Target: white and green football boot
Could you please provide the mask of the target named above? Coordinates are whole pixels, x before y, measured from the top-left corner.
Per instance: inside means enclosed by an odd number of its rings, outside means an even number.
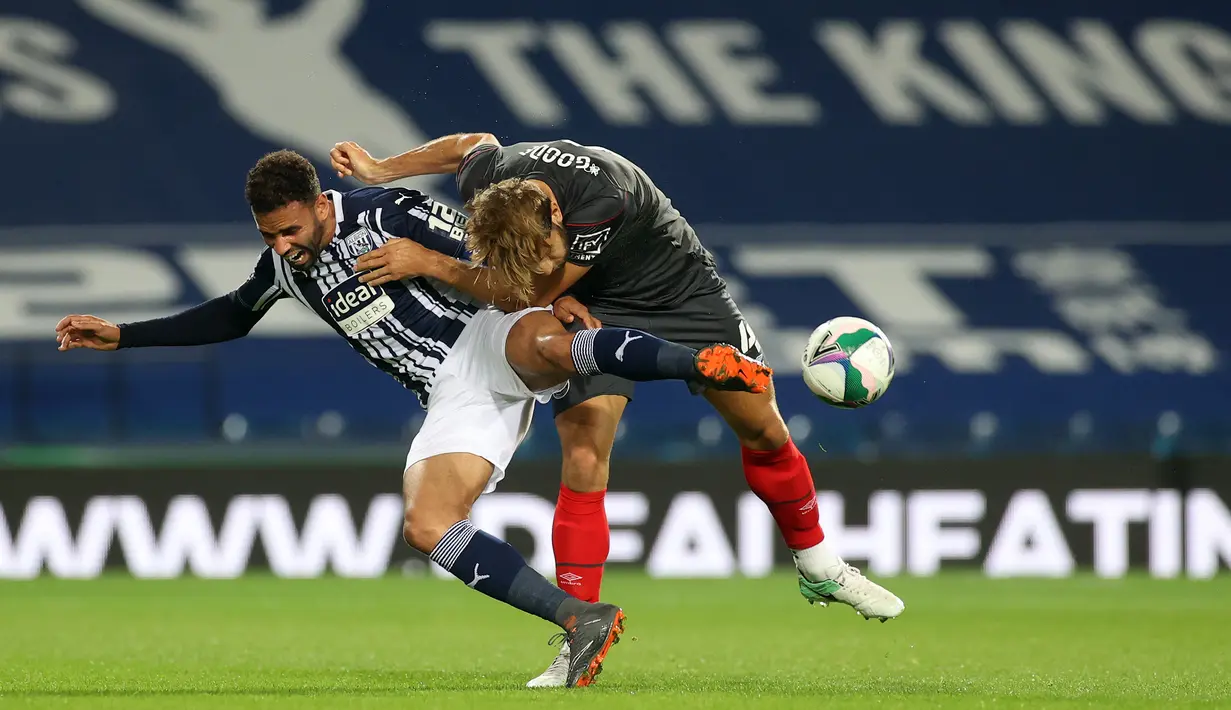
[[[811,604],[826,606],[831,602],[847,604],[867,620],[880,619],[882,623],[900,615],[905,607],[903,601],[884,588],[868,579],[854,566],[841,562],[825,569],[825,578],[815,581],[808,579],[801,571],[798,576],[799,590],[803,597]]]

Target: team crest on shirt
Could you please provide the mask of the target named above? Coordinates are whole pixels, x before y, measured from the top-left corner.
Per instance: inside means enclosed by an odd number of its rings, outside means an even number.
[[[374,241],[368,231],[364,228],[360,228],[346,237],[344,242],[347,249],[355,258],[374,249]]]

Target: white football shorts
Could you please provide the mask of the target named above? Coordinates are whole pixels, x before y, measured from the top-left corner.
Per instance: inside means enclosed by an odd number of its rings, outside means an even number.
[[[405,468],[433,456],[450,453],[470,453],[486,459],[495,468],[483,493],[490,493],[503,478],[508,465],[529,430],[536,401],[545,403],[568,386],[567,382],[539,392],[530,390],[509,364],[506,355],[506,342],[513,325],[528,313],[551,308],[529,308],[509,314],[489,306],[474,314],[438,370],[428,402],[426,419],[409,448]]]

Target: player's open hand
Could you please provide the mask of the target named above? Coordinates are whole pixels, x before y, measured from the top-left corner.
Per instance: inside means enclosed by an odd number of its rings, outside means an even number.
[[[602,327],[601,322],[591,314],[587,307],[571,296],[566,295],[557,299],[552,305],[553,314],[564,324],[570,324],[579,319],[587,329],[597,329]]]
[[[330,153],[331,165],[340,177],[352,176],[368,185],[379,184],[384,181],[379,174],[379,162],[370,153],[353,141],[344,141],[336,144]]]
[[[104,351],[117,350],[120,338],[120,330],[115,324],[92,315],[69,315],[62,319],[55,328],[60,351],[82,348]]]
[[[407,278],[433,275],[432,266],[435,258],[442,256],[410,239],[398,238],[389,241],[378,249],[365,253],[357,259],[354,270],[360,274],[359,281],[369,285],[378,285]]]

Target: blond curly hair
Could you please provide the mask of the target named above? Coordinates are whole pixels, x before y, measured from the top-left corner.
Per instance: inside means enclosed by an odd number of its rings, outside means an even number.
[[[488,267],[490,276],[511,289],[514,296],[527,304],[533,302],[535,269],[541,262],[551,230],[551,201],[545,194],[523,179],[512,178],[498,182],[475,194],[464,207],[471,214],[467,224],[467,245],[475,262]]]

